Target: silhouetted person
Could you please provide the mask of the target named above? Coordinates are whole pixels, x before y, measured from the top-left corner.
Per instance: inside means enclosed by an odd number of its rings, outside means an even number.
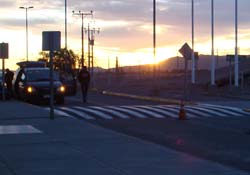
[[[8,69],[6,69],[5,78],[5,84],[6,82],[8,92],[11,97],[12,95],[12,82],[14,74],[13,72]]]
[[[87,100],[87,96],[88,90],[90,79],[90,74],[87,70],[86,66],[84,66],[80,71],[78,75],[78,79],[80,83],[81,87],[82,94],[82,98],[83,102],[86,102]]]

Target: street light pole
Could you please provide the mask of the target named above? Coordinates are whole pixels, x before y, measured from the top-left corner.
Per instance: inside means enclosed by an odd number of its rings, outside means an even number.
[[[214,48],[214,0],[211,0],[211,36],[212,44],[211,53],[212,57],[211,70],[211,84],[212,86],[215,85],[215,63]]]
[[[67,0],[65,0],[65,48],[67,51]]]
[[[84,17],[87,16],[91,15],[91,16],[93,15],[93,11],[88,12],[90,13],[85,13],[80,11],[78,12],[72,11],[73,15],[81,16],[82,23],[81,30],[81,39],[82,49],[81,64],[82,69],[84,65]]]
[[[192,0],[191,6],[192,20],[192,76],[191,81],[192,79],[192,84],[195,84],[195,64],[194,49],[194,0]]]
[[[239,1],[235,0],[235,86],[238,87],[239,85],[239,65],[238,50],[238,2]]]
[[[28,53],[28,45],[29,47],[28,42],[28,9],[31,9],[35,7],[32,6],[28,6],[30,7],[18,7],[21,9],[25,9],[26,15],[26,61],[30,60],[29,59],[28,56],[29,58]]]
[[[153,51],[154,59],[153,74],[155,80],[156,77],[156,64],[155,66],[156,62],[156,0],[153,0]]]

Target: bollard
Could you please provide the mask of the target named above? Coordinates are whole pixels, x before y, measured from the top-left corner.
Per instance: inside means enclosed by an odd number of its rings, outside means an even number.
[[[179,116],[179,120],[186,120],[186,111],[185,110],[183,101],[181,101],[180,105]]]

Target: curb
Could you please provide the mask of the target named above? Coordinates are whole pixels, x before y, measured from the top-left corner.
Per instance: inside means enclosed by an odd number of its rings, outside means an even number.
[[[231,95],[219,94],[214,94],[216,95],[207,93],[202,93],[203,95],[210,96],[210,95],[217,96],[229,99],[235,99],[246,100],[250,100],[250,97],[241,96],[237,95],[239,96],[235,95]]]
[[[106,95],[115,96],[125,97],[135,99],[151,101],[157,102],[161,102],[166,103],[179,105],[181,104],[181,100],[169,99],[155,97],[143,96],[134,95],[122,93],[119,93],[107,91],[102,91],[102,94]],[[187,101],[185,101],[184,104],[187,105],[196,105],[196,103]]]
[[[245,112],[249,112],[250,114],[250,108],[246,108],[242,110]]]

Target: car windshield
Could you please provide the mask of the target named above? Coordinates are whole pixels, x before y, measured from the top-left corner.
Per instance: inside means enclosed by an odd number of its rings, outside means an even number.
[[[49,69],[40,69],[36,70],[29,70],[26,72],[27,80],[28,81],[34,82],[35,81],[48,81],[50,80],[49,71],[50,73]],[[54,80],[57,80],[55,81],[59,80],[59,76],[57,72],[54,72]]]

